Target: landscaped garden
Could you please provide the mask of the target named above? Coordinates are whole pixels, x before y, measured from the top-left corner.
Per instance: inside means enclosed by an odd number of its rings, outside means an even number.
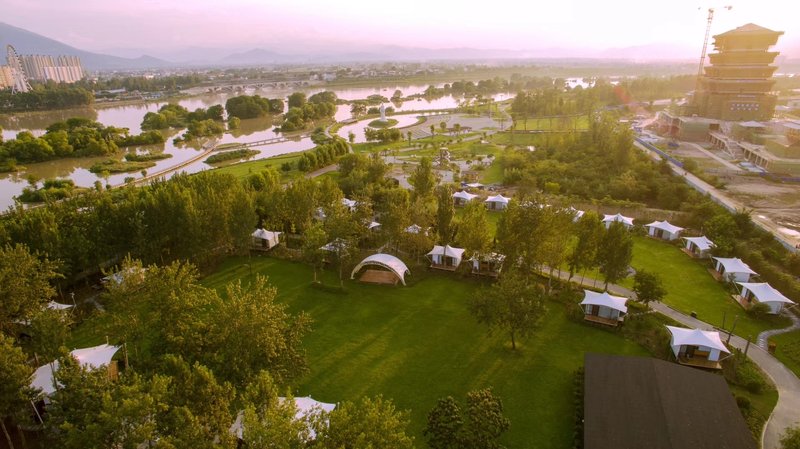
[[[372,286],[346,281],[347,294],[325,292],[311,287],[312,270],[304,265],[262,257],[228,259],[217,272],[203,280],[207,286],[221,288],[228,282],[239,279],[246,283],[256,274],[266,274],[278,290],[279,300],[288,303],[293,312],[304,310],[314,319],[313,330],[304,340],[310,371],[294,392],[327,402],[380,394],[392,399],[400,408],[411,410],[411,427],[419,446],[424,445],[421,433],[428,413],[438,399],[449,395],[460,399],[467,391],[490,386],[502,400],[512,426],[503,441],[510,448],[571,448],[573,425],[572,380],[574,371],[583,365],[584,352],[648,355],[642,347],[611,332],[567,319],[567,306],[549,301],[547,313],[534,335],[521,341],[516,351],[511,350],[508,335],[498,332],[491,335],[468,312],[467,301],[482,283],[476,280],[414,269],[407,287]],[[339,285],[332,271],[324,273],[326,283]]]

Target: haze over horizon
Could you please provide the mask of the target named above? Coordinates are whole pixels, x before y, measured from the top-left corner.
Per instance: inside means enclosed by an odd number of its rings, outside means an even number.
[[[712,5],[683,1],[673,4],[623,0],[605,1],[567,0],[545,4],[531,4],[510,0],[501,0],[489,3],[472,0],[434,2],[419,0],[405,0],[402,4],[368,1],[327,2],[323,0],[298,0],[291,2],[232,0],[223,5],[211,0],[198,0],[188,3],[175,0],[141,0],[131,7],[100,0],[65,2],[58,0],[4,0],[8,23],[82,49],[130,57],[146,54],[163,57],[179,50],[195,47],[235,51],[263,48],[284,52],[337,50],[344,51],[364,51],[384,45],[427,48],[457,48],[496,49],[530,52],[532,57],[546,50],[562,50],[566,56],[593,56],[609,49],[648,46],[650,59],[695,58],[701,49],[708,5],[718,8],[711,34],[717,34],[750,22],[785,33],[776,49],[791,57],[800,57],[800,30],[796,21],[800,14],[800,2],[765,0],[757,2],[735,2]],[[725,4],[733,4],[732,11],[721,8]]]

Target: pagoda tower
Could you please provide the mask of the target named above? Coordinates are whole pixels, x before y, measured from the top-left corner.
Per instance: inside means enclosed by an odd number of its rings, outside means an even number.
[[[777,67],[772,64],[779,53],[770,51],[770,47],[776,44],[783,31],[773,31],[751,23],[714,36],[714,48],[716,52],[709,55],[711,66],[705,67],[705,73],[700,81],[699,88],[694,94],[690,105],[692,114],[714,119],[730,121],[770,120],[773,116],[777,97],[771,92],[775,82],[772,76]]]

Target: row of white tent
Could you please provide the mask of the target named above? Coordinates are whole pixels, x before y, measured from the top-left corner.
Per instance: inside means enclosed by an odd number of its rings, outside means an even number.
[[[688,350],[690,354],[695,352],[705,354],[708,361],[715,362],[719,361],[722,353],[731,353],[722,342],[718,332],[712,331],[705,331],[698,329],[689,329],[671,326],[666,326],[672,336],[670,345],[676,358],[684,357]],[[585,313],[611,320],[621,321],[628,310],[626,304],[629,298],[611,295],[607,292],[600,293],[584,289],[584,298],[581,303]]]
[[[507,208],[510,198],[505,197],[501,194],[489,196],[484,202],[490,210],[502,210]],[[479,196],[463,190],[453,194],[452,196],[457,205],[463,205],[478,197]]]

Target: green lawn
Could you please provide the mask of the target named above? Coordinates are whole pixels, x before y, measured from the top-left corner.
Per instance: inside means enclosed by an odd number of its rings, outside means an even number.
[[[466,302],[480,284],[474,280],[423,271],[415,267],[407,288],[363,285],[347,281],[347,295],[324,292],[310,287],[311,271],[306,266],[264,257],[230,259],[203,283],[219,289],[227,282],[242,278],[244,283],[254,273],[266,274],[277,288],[280,300],[285,301],[294,312],[304,310],[314,318],[313,332],[305,338],[310,371],[296,388],[296,394],[311,395],[318,400],[334,402],[366,395],[382,395],[395,401],[399,408],[411,410],[411,428],[419,447],[425,447],[421,434],[428,413],[438,398],[451,395],[461,401],[468,390],[491,386],[504,402],[505,412],[513,424],[503,443],[512,448],[571,448],[573,426],[572,373],[582,365],[584,352],[647,355],[643,348],[610,332],[567,320],[564,305],[552,303],[536,335],[523,340],[518,351],[511,351],[505,334],[490,334],[467,313]],[[332,273],[326,273],[326,282],[336,283]]]
[[[685,313],[696,312],[699,319],[717,326],[722,326],[723,314],[727,313],[726,328],[730,329],[735,316],[739,316],[734,333],[746,338],[751,335],[754,339],[761,331],[773,328],[785,327],[790,324],[787,319],[779,317],[771,317],[759,320],[748,316],[743,308],[738,305],[720,283],[715,280],[707,270],[706,262],[692,259],[677,247],[667,243],[646,237],[635,237],[635,242],[632,266],[637,269],[643,268],[648,271],[658,273],[662,279],[667,292],[664,302],[672,307]],[[632,280],[628,278],[626,286],[632,286]]]
[[[499,220],[502,215],[503,211],[495,211],[487,209],[486,214],[489,229],[489,233],[491,236],[495,236],[497,227]],[[455,210],[455,217],[457,221],[463,217],[464,211],[464,207],[457,207]],[[486,193],[493,194],[492,192],[488,192]]]
[[[300,174],[298,170],[294,168],[288,172],[284,172],[280,169],[282,164],[287,162],[296,168],[296,163],[304,152],[298,152],[289,154],[275,156],[273,157],[229,165],[214,169],[218,173],[229,173],[239,178],[243,178],[253,173],[257,173],[269,167],[274,167],[281,174],[282,178],[287,179]]]
[[[481,176],[481,182],[485,184],[502,183],[503,179],[503,169],[500,163],[495,159],[490,166],[485,170],[483,172]]]
[[[788,368],[793,371],[796,375],[800,376],[800,331],[794,331],[792,332],[778,335],[770,338],[770,342],[776,343],[776,348],[775,357],[783,363]]]
[[[541,130],[545,131],[556,130],[571,130],[573,129],[584,130],[588,129],[589,121],[587,116],[581,116],[579,117],[571,117],[563,119],[555,118],[551,119],[545,118],[529,118],[526,120],[518,120],[514,129],[519,130],[526,130],[530,131],[535,130]]]

